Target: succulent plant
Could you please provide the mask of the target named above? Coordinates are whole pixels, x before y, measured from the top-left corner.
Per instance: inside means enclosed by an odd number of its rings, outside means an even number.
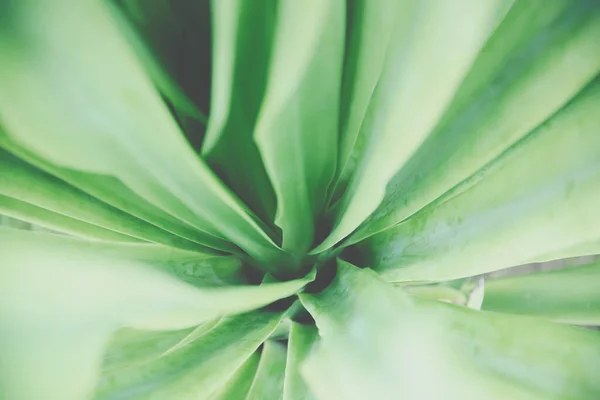
[[[600,332],[587,328],[600,325],[600,263],[501,277],[485,275],[512,266],[600,253],[600,0],[93,0],[0,0],[0,213],[4,215],[0,235],[0,398],[10,400],[149,399],[161,400],[544,399],[600,399]]]

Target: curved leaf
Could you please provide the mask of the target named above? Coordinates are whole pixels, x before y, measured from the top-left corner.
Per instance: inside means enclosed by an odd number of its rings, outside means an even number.
[[[254,139],[253,134],[259,109],[262,103],[268,72],[268,65],[272,44],[276,13],[277,3],[269,0],[262,0],[249,2],[242,0],[212,1],[212,16],[214,28],[213,59],[213,86],[211,96],[211,114],[202,152],[208,163],[221,173],[232,188],[266,223],[273,224],[276,207],[275,195]]]
[[[263,347],[257,371],[251,386],[246,396],[246,400],[251,400],[282,399],[283,395],[286,360],[287,355],[285,346],[279,343],[271,341],[266,341],[263,345]]]
[[[546,318],[565,323],[581,325],[600,325],[600,270],[600,263],[594,263],[589,265],[575,266],[559,270],[536,272],[524,275],[519,275],[487,280],[484,299],[482,309],[498,312],[536,316]]]
[[[129,259],[112,256],[103,251],[93,252],[77,246],[81,240],[57,237],[47,242],[43,239],[54,235],[2,229],[0,233],[0,250],[3,260],[0,270],[0,351],[3,355],[0,365],[0,397],[19,399],[84,399],[94,383],[104,348],[110,335],[121,327],[155,330],[183,329],[225,314],[242,312],[256,308],[296,293],[312,278],[253,286],[225,286],[211,274],[205,276],[206,282],[198,282],[203,275],[195,275],[193,265],[160,263],[156,266],[146,262],[132,260],[140,256],[130,252]],[[280,321],[278,316],[264,334],[268,337]],[[182,273],[187,279],[180,279]]]
[[[200,398],[208,398],[231,379],[239,368],[248,360],[259,346],[276,327],[282,315],[259,312],[253,312],[225,318],[206,333],[187,345],[152,362],[127,369],[122,369],[102,376],[94,398],[99,400],[110,399],[169,399],[194,400]]]
[[[125,21],[120,25],[122,33],[133,47],[154,82],[176,110],[185,116],[189,116],[205,124],[210,90],[210,53],[211,41],[209,0],[190,2],[163,0],[155,0],[150,3],[138,0],[120,0],[124,16],[129,20],[130,24]],[[119,19],[119,10],[114,9],[114,19]],[[195,145],[195,137],[190,144]],[[132,24],[137,32],[133,32]]]
[[[131,242],[140,242],[139,239],[110,230],[59,214],[20,200],[0,194],[0,213],[7,216],[40,226],[45,228],[83,238],[94,240],[118,241]]]
[[[231,379],[217,393],[210,397],[211,400],[245,400],[251,386],[255,377],[261,356],[258,352],[254,352],[235,373]]]
[[[199,248],[200,246],[186,240],[170,234],[153,225],[125,213],[77,189],[55,177],[37,169],[0,148],[0,168],[3,172],[0,176],[0,194],[22,201],[55,213],[135,238],[189,249]]]
[[[335,171],[338,133],[339,94],[341,82],[343,54],[345,3],[340,0],[325,1],[317,0],[294,1],[285,0],[278,3],[277,22],[267,85],[254,136],[277,197],[276,224],[283,230],[283,248],[300,256],[312,246],[315,230],[314,221],[324,206],[327,190]]]
[[[288,343],[288,355],[285,370],[285,378],[283,394],[283,400],[311,400],[316,399],[308,387],[304,379],[301,375],[301,366],[314,348],[318,340],[318,333],[315,327],[302,325],[294,322],[291,327]]]
[[[600,362],[600,333],[528,318],[489,313],[443,303],[412,299],[378,277],[376,273],[339,262],[336,280],[324,292],[315,295],[301,294],[301,300],[316,321],[321,339],[317,348],[301,368],[310,387],[320,398],[346,400],[372,398],[380,399],[495,398],[536,399],[577,399],[596,398],[600,393],[600,383],[597,378]]]
[[[129,45],[121,37],[115,22],[105,4],[96,2],[81,2],[75,7],[67,0],[55,1],[52,5],[36,0],[26,0],[15,4],[10,14],[7,29],[0,38],[4,54],[0,63],[3,73],[0,77],[0,116],[8,134],[14,141],[41,157],[66,168],[116,177],[135,192],[169,213],[202,231],[234,242],[268,268],[286,257],[263,230],[262,226],[197,156],[186,141]]]
[[[59,167],[36,156],[11,140],[0,126],[0,146],[32,165],[47,173],[55,176],[84,192],[112,206],[175,235],[196,243],[218,250],[229,252],[239,252],[239,249],[229,242],[193,228],[182,221],[176,219],[162,210],[154,206],[134,192],[117,179],[109,176],[82,172]]]
[[[390,281],[437,281],[455,279],[544,259],[550,252],[580,246],[598,239],[600,235],[600,210],[597,206],[600,202],[600,143],[600,114],[595,111],[600,105],[600,80],[596,79],[568,105],[543,125],[514,145],[475,176],[448,194],[444,202],[427,208],[401,224],[371,237],[359,245],[363,252],[362,265],[372,266]]]
[[[596,45],[600,34],[600,8],[595,0],[561,0],[555,1],[533,0],[529,1],[517,1],[483,48],[444,115],[436,127],[387,186],[386,196],[379,207],[363,224],[362,228],[351,237],[350,242],[355,242],[400,222],[433,201],[440,202],[439,196],[473,174],[543,122],[562,107],[600,72],[600,48]]]
[[[346,191],[332,212],[335,216],[333,230],[328,238],[312,252],[316,253],[328,249],[355,230],[376,208],[384,197],[386,184],[425,140],[448,105],[485,41],[506,11],[506,2],[499,0],[487,1],[462,0],[450,2],[426,1],[422,2],[404,1],[396,12],[394,29],[382,73],[362,127],[364,139],[354,151],[360,151],[360,158],[349,182]]]
[[[360,143],[364,138],[365,132],[359,137],[360,128],[364,120],[367,109],[382,71],[386,53],[396,20],[398,7],[404,7],[412,1],[399,2],[394,0],[351,0],[347,2],[348,11],[347,32],[347,48],[344,62],[343,81],[341,94],[340,133],[338,158],[335,185],[338,192],[342,191],[355,167],[361,152],[353,152],[355,145],[360,149]]]

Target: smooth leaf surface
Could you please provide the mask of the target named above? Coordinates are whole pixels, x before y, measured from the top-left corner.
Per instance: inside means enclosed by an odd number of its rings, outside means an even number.
[[[198,248],[195,244],[181,238],[171,235],[155,226],[121,211],[77,189],[55,177],[38,169],[5,151],[0,148],[0,194],[44,209],[52,212],[138,239],[191,249]]]
[[[224,186],[189,146],[128,43],[121,36],[115,22],[104,3],[86,2],[78,3],[75,9],[70,1],[62,0],[49,4],[35,0],[26,0],[13,7],[6,30],[0,38],[0,43],[5,53],[0,64],[3,73],[0,80],[3,89],[0,95],[0,116],[9,136],[19,144],[51,162],[66,168],[116,177],[135,192],[176,217],[207,233],[233,241],[266,266],[275,265],[278,260],[286,257],[263,230],[262,226],[243,204]]]
[[[135,368],[160,358],[168,351],[177,345],[193,332],[197,329],[193,327],[188,329],[160,331],[152,331],[124,328],[117,331],[110,337],[106,349],[102,358],[101,373],[111,373],[126,368]],[[210,325],[212,321],[211,320],[201,325],[209,324]]]
[[[111,256],[105,251],[91,251],[78,247],[80,240],[35,232],[16,231],[4,228],[0,232],[0,250],[3,260],[0,270],[0,350],[3,356],[0,366],[0,397],[26,400],[44,398],[62,400],[84,398],[93,385],[107,340],[113,332],[122,327],[156,330],[170,330],[187,328],[222,315],[254,309],[298,292],[310,279],[267,284],[259,286],[222,286],[228,283],[228,275],[235,274],[236,267],[227,256],[220,271],[195,263],[188,264],[171,261],[157,265],[132,260],[140,257],[139,251],[132,249],[128,258]],[[277,317],[272,329],[265,333],[267,337],[279,322]],[[208,274],[202,275],[202,269],[207,270]],[[206,283],[199,282],[204,276]],[[55,238],[46,242],[48,236]]]
[[[83,238],[94,240],[119,241],[130,242],[140,242],[135,237],[128,236],[62,215],[11,197],[0,195],[0,213],[6,216],[18,219],[22,221],[34,224],[41,227]]]
[[[342,75],[343,47],[345,28],[345,2],[340,0],[325,1],[317,0],[296,1],[285,0],[278,3],[276,17],[277,21],[267,83],[254,137],[275,190],[277,202],[276,224],[283,230],[283,248],[295,254],[303,254],[311,247],[314,237],[314,220],[324,207],[326,193],[336,167],[338,130],[339,97]]]
[[[272,341],[266,341],[263,346],[259,364],[254,379],[245,400],[271,400],[282,399],[283,395],[286,363],[286,347],[279,343]]]
[[[211,41],[209,0],[191,2],[166,0],[154,0],[151,4],[140,0],[124,0],[119,2],[123,13],[128,21],[121,24],[122,32],[135,49],[146,70],[161,91],[181,116],[191,117],[205,124],[210,90],[210,55]],[[190,141],[193,146],[197,143],[193,137]],[[121,11],[115,7],[115,15]]]
[[[591,241],[565,247],[559,249],[555,249],[541,256],[536,256],[533,262],[543,262],[562,259],[583,256],[590,256],[600,254],[600,238]]]
[[[445,202],[427,209],[395,227],[373,236],[360,245],[364,258],[361,265],[373,266],[386,279],[392,281],[426,281],[449,280],[478,274],[547,258],[548,253],[562,249],[572,249],[597,241],[600,236],[600,226],[597,222],[600,214],[600,154],[597,150],[600,146],[600,115],[596,111],[600,105],[600,80],[596,79],[568,105],[544,124],[508,150],[499,158],[482,169],[479,174],[447,196]]]
[[[237,370],[233,376],[217,393],[210,397],[211,400],[246,400],[246,397],[255,377],[261,356],[256,352],[251,355],[241,367]]]
[[[347,48],[344,61],[343,82],[341,96],[340,133],[338,159],[335,184],[338,192],[344,188],[356,164],[358,154],[352,151],[359,137],[359,132],[383,67],[386,53],[398,13],[397,9],[413,1],[401,2],[390,0],[352,0],[347,2],[348,13],[347,32]]]
[[[271,52],[276,13],[277,3],[269,0],[262,0],[250,2],[242,0],[212,1],[212,17],[214,28],[213,55],[213,78],[211,100],[211,114],[202,152],[208,163],[223,176],[229,185],[265,222],[272,224],[275,216],[276,204],[275,194],[272,187],[253,137],[257,116],[263,99],[268,73],[269,56]]]
[[[462,0],[450,2],[427,1],[421,2],[403,1],[397,12],[394,29],[382,73],[362,127],[364,138],[354,150],[360,153],[360,158],[349,182],[346,191],[334,209],[334,226],[330,236],[312,252],[316,253],[328,249],[356,229],[376,208],[384,197],[386,186],[388,182],[425,140],[451,101],[453,96],[475,59],[485,41],[506,11],[508,2],[497,0],[489,1]],[[468,14],[468,24],[464,19]]]
[[[310,390],[301,374],[301,366],[313,349],[318,340],[318,334],[317,329],[313,326],[307,326],[293,322],[291,326],[288,343],[288,355],[285,370],[285,376],[283,396],[283,400],[309,400],[316,399]]]
[[[200,245],[227,252],[233,252],[240,251],[233,244],[208,233],[200,231],[166,213],[135,193],[116,178],[109,176],[82,172],[60,167],[35,155],[10,139],[0,126],[0,146],[30,164],[56,177],[90,195],[108,204],[140,219],[150,223],[170,233]]]
[[[402,221],[475,173],[487,163],[500,155],[513,144],[561,108],[600,72],[600,49],[597,44],[600,36],[600,8],[595,0],[562,0],[554,1],[535,0],[531,1],[517,1],[481,51],[443,117],[428,137],[388,185],[385,198],[377,209],[349,241],[356,242]]]
[[[565,323],[581,325],[600,325],[600,263],[594,263],[589,265],[575,266],[553,271],[545,271],[488,280],[486,284],[485,293],[482,309],[498,312],[536,316],[546,318]]]
[[[527,318],[483,312],[443,303],[412,299],[381,279],[372,271],[360,269],[340,261],[336,278],[331,286],[317,295],[301,294],[301,300],[316,321],[321,339],[316,350],[302,366],[302,371],[310,386],[320,398],[349,400],[370,398],[385,399],[453,399],[476,398],[553,399],[596,398],[600,393],[600,383],[597,378],[600,365],[600,333]]]
[[[194,400],[200,398],[208,398],[231,379],[239,368],[246,362],[277,325],[282,315],[259,312],[254,312],[225,318],[211,329],[191,343],[152,362],[127,369],[123,369],[102,376],[94,399],[171,399]]]

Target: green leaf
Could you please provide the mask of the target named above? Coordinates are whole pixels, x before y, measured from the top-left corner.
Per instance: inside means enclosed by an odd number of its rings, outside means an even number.
[[[262,353],[256,374],[247,395],[246,400],[274,400],[283,398],[284,382],[286,363],[286,347],[278,342],[270,341],[266,341],[263,345]]]
[[[267,174],[253,136],[256,121],[263,98],[267,80],[269,56],[271,51],[277,4],[269,0],[257,0],[250,2],[242,0],[212,1],[212,15],[214,28],[212,89],[210,121],[202,149],[203,155],[211,166],[221,174],[235,191],[265,222],[272,224],[275,215],[276,205],[275,194]]]
[[[31,232],[2,228],[0,232],[0,244],[6,265],[1,271],[15,279],[13,295],[17,296],[21,290],[25,291],[32,290],[19,286],[21,275],[30,270],[37,276],[54,275],[52,281],[75,290],[82,290],[75,286],[109,287],[114,280],[120,281],[119,286],[124,292],[121,296],[133,296],[138,289],[140,298],[132,307],[141,302],[144,293],[149,292],[151,287],[164,285],[164,289],[157,289],[164,298],[161,309],[165,316],[169,317],[169,301],[177,312],[173,316],[192,319],[188,326],[226,314],[251,310],[295,294],[314,279],[314,271],[303,278],[284,282],[272,281],[259,286],[249,285],[240,285],[241,280],[234,277],[240,274],[241,262],[233,257],[178,251],[163,247],[150,248],[127,244],[116,244],[87,242],[72,238],[39,232]],[[80,293],[66,291],[62,293],[56,288],[48,287],[48,296],[58,296],[65,301],[69,294]],[[99,307],[104,307],[102,298],[89,298]],[[77,264],[83,259],[88,260],[86,268],[79,268]],[[126,285],[130,285],[130,294],[126,293]],[[156,295],[154,300],[158,305],[160,296]],[[88,279],[88,274],[94,277],[93,282]],[[109,299],[112,307],[116,299]],[[59,276],[64,276],[65,282],[60,281]],[[77,309],[85,306],[79,303]],[[193,286],[181,281],[189,281]],[[118,293],[109,293],[117,297]],[[148,255],[142,253],[149,250]]]
[[[560,322],[581,325],[600,325],[600,262],[587,265],[569,267],[560,270],[536,272],[524,275],[519,275],[487,280],[484,299],[481,309],[505,313],[529,315],[547,318]]]
[[[272,283],[259,286],[225,286],[228,282],[218,278],[219,271],[204,266],[208,273],[205,282],[199,282],[201,274],[195,275],[194,267],[200,268],[203,264],[169,263],[132,261],[140,256],[133,249],[126,258],[109,255],[110,246],[102,241],[88,246],[106,246],[107,251],[92,251],[79,247],[81,240],[36,232],[17,231],[4,228],[0,232],[0,252],[3,258],[0,270],[0,351],[3,355],[3,361],[0,365],[0,397],[12,399],[83,399],[94,383],[104,348],[110,335],[119,328],[126,327],[151,330],[168,330],[183,329],[223,315],[247,311],[295,294],[313,277],[282,283]],[[229,257],[213,259],[226,270],[221,272],[227,279],[228,272],[235,274],[235,264],[231,266]],[[265,334],[268,337],[280,321],[278,316]],[[176,250],[175,258],[184,259],[181,251]],[[130,249],[130,245],[120,245],[119,249]]]
[[[0,213],[8,216],[49,229],[60,232],[92,240],[120,241],[129,242],[140,242],[135,237],[128,236],[62,215],[14,198],[6,196],[0,194]]]
[[[345,20],[345,2],[340,0],[327,1],[315,0],[300,1],[281,1],[277,8],[277,22],[266,89],[254,136],[269,176],[273,183],[278,203],[275,223],[283,230],[283,248],[297,255],[302,255],[313,243],[315,227],[314,220],[324,207],[326,192],[335,172],[338,135],[339,94],[341,85]]]
[[[408,286],[401,288],[407,293],[420,298],[439,301],[447,302],[462,305],[466,305],[468,300],[466,294],[461,291],[454,288],[442,285],[424,285],[420,286]]]
[[[359,139],[354,150],[361,154],[348,184],[346,191],[334,209],[334,227],[329,237],[312,252],[316,253],[328,249],[356,229],[365,218],[374,211],[384,197],[387,183],[424,141],[451,101],[453,96],[475,59],[485,41],[506,11],[507,2],[500,0],[486,1],[467,0],[449,2],[402,2],[397,11],[393,32],[382,73],[361,128],[363,139]]]
[[[36,156],[11,140],[0,126],[0,146],[30,164],[50,174],[55,176],[86,193],[110,205],[173,234],[193,242],[222,251],[233,252],[240,251],[233,244],[209,234],[195,229],[181,221],[176,219],[153,205],[135,193],[116,178],[108,176],[81,172],[59,167]]]
[[[234,242],[263,265],[272,268],[286,256],[263,231],[264,227],[249,211],[217,178],[189,146],[130,46],[123,39],[105,3],[90,2],[78,3],[75,9],[69,0],[58,0],[51,5],[35,0],[26,0],[16,4],[10,14],[7,28],[0,39],[4,54],[0,62],[1,70],[0,117],[11,139],[40,157],[63,167],[90,173],[114,176],[139,195],[158,207],[200,230]]]
[[[600,149],[600,114],[595,111],[600,107],[600,79],[596,79],[570,103],[543,125],[514,145],[470,180],[447,195],[445,201],[427,208],[401,224],[373,236],[360,244],[363,259],[361,265],[372,266],[389,281],[439,281],[465,277],[547,258],[548,253],[561,249],[575,249],[598,240],[600,236],[599,212],[600,194]]]
[[[259,353],[256,352],[251,355],[241,367],[237,370],[233,376],[217,393],[210,397],[211,400],[246,400],[248,392],[253,382],[259,363],[261,357]]]
[[[506,17],[486,44],[436,127],[387,186],[386,196],[378,208],[349,241],[355,242],[400,222],[438,198],[454,186],[473,174],[543,122],[563,106],[600,72],[600,48],[597,44],[600,33],[600,8],[595,0],[560,0],[554,1],[533,0],[516,2]]]
[[[288,353],[287,362],[285,368],[285,378],[283,396],[283,400],[309,400],[316,399],[311,392],[301,374],[301,366],[311,352],[318,340],[318,333],[315,327],[302,325],[294,322],[291,327],[288,344]]]
[[[341,96],[340,137],[338,160],[336,174],[336,186],[339,192],[343,189],[355,167],[360,152],[353,152],[355,144],[361,149],[360,142],[365,139],[364,130],[359,138],[360,127],[364,120],[366,112],[382,70],[399,7],[404,7],[412,1],[399,2],[392,0],[349,0],[347,4],[348,11],[347,34],[347,48],[344,62],[343,81]]]
[[[202,248],[193,243],[168,233],[153,225],[134,217],[103,202],[73,187],[65,182],[30,165],[0,148],[0,170],[4,171],[0,177],[0,194],[41,208],[50,212],[45,214],[56,213],[83,222],[132,237],[130,240],[140,239],[188,249]],[[37,213],[38,218],[43,219],[44,213]],[[4,203],[8,209],[8,204]]]
[[[193,400],[201,398],[208,398],[230,380],[274,329],[283,314],[275,314],[260,312],[250,313],[227,317],[194,341],[152,362],[126,369],[122,369],[105,374],[101,378],[94,398],[99,400],[110,399],[170,399]]]
[[[130,23],[124,21],[120,24],[122,35],[126,37],[135,50],[147,71],[163,94],[169,99],[175,109],[185,115],[206,123],[206,114],[210,89],[210,52],[211,42],[209,1],[205,0],[190,2],[163,0],[154,0],[150,3],[140,0],[120,0],[123,13]],[[120,11],[115,8],[113,17],[119,22]]]
[[[150,331],[127,328],[123,328],[114,333],[109,340],[102,360],[101,373],[111,373],[120,369],[136,367],[156,360],[163,356],[167,351],[176,346],[197,328],[189,328],[180,330],[158,331]],[[199,326],[211,325],[212,321],[209,321]]]
[[[235,263],[240,264],[239,260],[232,256],[223,256],[218,253],[210,252],[203,253],[196,251],[188,251],[171,247],[145,242],[122,242],[100,241],[92,241],[82,238],[74,237],[46,232],[23,232],[19,230],[4,228],[2,232],[3,237],[7,237],[11,236],[15,241],[26,242],[33,246],[57,246],[63,249],[74,249],[92,254],[100,254],[105,256],[125,259],[130,260],[138,260],[160,262],[174,262],[203,259],[222,260],[236,260]]]
[[[571,247],[556,248],[544,255],[536,256],[533,262],[544,262],[568,258],[583,256],[590,256],[600,254],[600,238],[591,241],[569,246]]]
[[[378,277],[373,271],[365,271],[340,261],[336,279],[324,292],[315,295],[301,294],[301,300],[316,321],[321,339],[316,350],[302,366],[303,375],[318,397],[328,399],[427,399],[450,398],[586,399],[600,396],[600,381],[596,378],[600,367],[600,333],[528,318],[483,312],[443,303],[412,299]]]

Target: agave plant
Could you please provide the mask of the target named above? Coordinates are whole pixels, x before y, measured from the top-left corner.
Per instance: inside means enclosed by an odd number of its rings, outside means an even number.
[[[201,0],[0,0],[0,213],[34,225],[34,230],[0,227],[0,399],[13,400],[131,399],[301,400],[428,399],[600,399],[600,334],[584,326],[600,325],[600,263],[488,280],[486,273],[522,264],[600,253],[600,4],[599,0]]]

